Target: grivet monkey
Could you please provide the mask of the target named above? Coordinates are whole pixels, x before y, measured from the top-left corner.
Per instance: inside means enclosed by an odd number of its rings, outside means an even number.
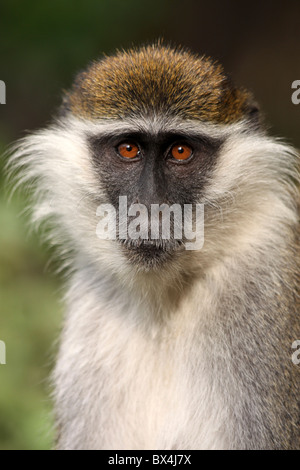
[[[66,298],[66,314],[54,376],[58,449],[300,449],[300,369],[292,360],[292,343],[300,338],[299,299],[299,191],[298,154],[293,148],[267,134],[252,95],[232,83],[219,65],[209,58],[159,44],[118,53],[95,62],[78,75],[70,91],[66,93],[59,114],[50,126],[27,137],[17,144],[10,164],[19,170],[21,181],[34,189],[34,222],[46,221],[51,229],[51,241],[60,248],[61,260],[70,268]],[[97,237],[98,207],[108,203],[117,210],[120,198],[125,196],[128,206],[139,203],[148,209],[153,205],[204,205],[204,243],[200,250],[186,250],[184,238],[122,237],[118,227],[115,239]]]

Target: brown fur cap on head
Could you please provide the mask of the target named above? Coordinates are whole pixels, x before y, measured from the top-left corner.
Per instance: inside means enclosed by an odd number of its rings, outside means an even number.
[[[64,106],[76,116],[94,120],[104,118],[121,118],[140,115],[146,115],[150,113],[181,117],[185,119],[201,120],[216,123],[233,123],[252,116],[257,110],[250,93],[233,85],[221,66],[205,56],[199,57],[183,49],[175,49],[160,45],[153,45],[118,53],[114,56],[104,58],[91,64],[89,68],[78,75],[70,92],[65,95]]]

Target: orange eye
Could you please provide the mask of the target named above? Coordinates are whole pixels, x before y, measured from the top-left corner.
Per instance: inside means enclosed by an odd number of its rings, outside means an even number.
[[[171,154],[173,158],[179,161],[182,160],[186,160],[191,157],[191,156],[193,152],[192,148],[189,145],[185,144],[176,144],[172,146],[171,150]]]
[[[118,146],[118,153],[123,157],[128,159],[132,159],[137,157],[140,153],[139,147],[136,144],[128,142],[124,142]]]

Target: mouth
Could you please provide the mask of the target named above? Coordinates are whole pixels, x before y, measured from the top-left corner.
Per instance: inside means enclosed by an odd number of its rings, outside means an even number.
[[[155,240],[135,239],[128,239],[122,240],[118,239],[120,244],[126,257],[135,264],[149,268],[155,268],[175,258],[178,253],[184,251],[184,245],[182,240],[169,240],[159,239]]]

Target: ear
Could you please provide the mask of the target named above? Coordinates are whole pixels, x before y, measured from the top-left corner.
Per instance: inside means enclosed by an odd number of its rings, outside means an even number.
[[[263,119],[259,106],[256,102],[251,100],[248,105],[247,107],[246,114],[247,118],[253,129],[254,130],[258,130],[263,128]]]

